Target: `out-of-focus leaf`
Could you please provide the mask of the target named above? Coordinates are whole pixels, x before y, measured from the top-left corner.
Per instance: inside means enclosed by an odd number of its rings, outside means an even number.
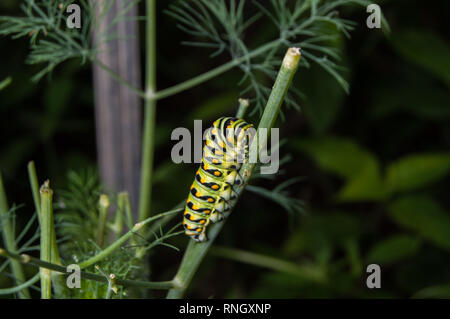
[[[292,144],[295,148],[305,152],[313,158],[321,168],[345,178],[351,178],[358,174],[364,165],[362,164],[369,161],[374,157],[370,153],[364,150],[351,140],[337,137],[330,136],[328,137],[324,137],[305,139],[299,139],[293,142]]]
[[[374,157],[365,163],[356,176],[349,180],[346,184],[340,191],[337,198],[341,201],[349,201],[372,200],[378,201],[384,199],[386,196],[386,192],[380,174],[380,170],[378,161]]]
[[[73,88],[74,83],[68,78],[61,78],[56,81],[51,82],[46,88],[43,95],[43,103],[47,111],[49,116],[54,119],[58,119],[62,113],[67,107],[69,104],[68,102],[71,97],[71,93]]]
[[[226,114],[233,114],[237,111],[238,103],[238,96],[231,92],[232,93],[227,93],[216,95],[208,99],[203,103],[194,109],[187,117],[189,123],[196,119],[208,120],[215,119],[220,116]]]
[[[384,265],[393,263],[403,259],[414,254],[419,250],[421,243],[420,239],[409,235],[402,234],[398,234],[381,241],[376,244],[369,252],[367,256],[367,262],[371,263],[375,263]]]
[[[314,212],[309,216],[305,216],[299,229],[292,233],[291,237],[286,241],[284,250],[287,255],[294,256],[300,253],[308,252],[316,256],[317,259],[321,259],[324,263],[330,257],[329,253],[332,249],[339,248],[345,248],[349,241],[355,240],[360,235],[361,226],[358,218],[353,215],[340,212],[335,212],[324,214]]]
[[[391,164],[387,168],[386,187],[392,192],[397,192],[408,191],[428,185],[446,176],[450,171],[450,153],[442,153],[440,154],[422,154],[410,155]]]
[[[292,143],[294,148],[302,150],[311,156],[321,168],[336,174],[346,179],[347,183],[338,194],[338,199],[343,201],[362,200],[378,200],[384,198],[385,192],[380,173],[379,164],[376,158],[370,153],[352,141],[347,139],[329,136],[317,138],[297,140]]]
[[[393,113],[402,112],[406,112],[414,115],[421,119],[425,118],[431,120],[440,121],[447,120],[450,116],[450,109],[448,106],[450,103],[450,96],[449,91],[434,87],[416,87],[412,88],[410,84],[403,87],[395,86],[377,90],[371,113],[376,118],[383,119]]]
[[[298,86],[301,90],[305,97],[301,105],[304,112],[313,132],[316,134],[322,134],[327,131],[329,127],[333,124],[336,117],[340,109],[345,93],[337,81],[319,66],[312,64],[310,70],[303,72],[299,72],[296,77],[296,83],[302,84]]]
[[[431,298],[435,299],[439,298],[443,298],[447,299],[450,298],[450,284],[446,284],[448,285],[440,285],[428,287],[421,290],[414,294],[413,298],[422,299]]]
[[[434,32],[430,32],[419,30],[403,30],[392,33],[390,39],[392,44],[397,51],[412,62],[428,70],[445,81],[445,82],[450,87],[450,59],[448,58],[450,55],[450,49],[446,42]]]
[[[12,82],[12,78],[11,77],[7,77],[7,78],[1,81],[0,82],[0,90],[2,90],[6,87]]]
[[[415,231],[419,233],[424,238],[429,241],[446,250],[450,250],[450,217],[435,200],[429,197],[421,195],[416,196],[405,196],[396,200],[389,205],[390,215],[393,219],[396,222],[400,225]]]

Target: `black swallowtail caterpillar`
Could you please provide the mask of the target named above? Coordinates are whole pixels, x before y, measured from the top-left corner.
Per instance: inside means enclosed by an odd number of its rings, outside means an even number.
[[[184,212],[183,226],[186,234],[198,242],[203,242],[207,240],[206,229],[209,223],[214,223],[221,220],[227,216],[239,191],[235,189],[233,185],[240,185],[244,182],[238,172],[243,163],[249,160],[249,146],[252,136],[250,128],[254,126],[241,119],[230,117],[222,117],[215,121],[206,133],[206,140],[203,150],[203,157],[199,168],[196,173],[195,178],[190,190]]]

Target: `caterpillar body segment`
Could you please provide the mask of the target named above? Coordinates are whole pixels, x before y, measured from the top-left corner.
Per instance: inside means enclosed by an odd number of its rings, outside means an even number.
[[[227,217],[239,194],[239,190],[233,186],[244,183],[238,171],[242,165],[248,160],[249,145],[254,134],[248,130],[253,126],[241,119],[230,117],[222,117],[215,121],[206,134],[206,140],[203,150],[203,157],[200,166],[195,175],[194,181],[190,189],[184,212],[183,226],[186,234],[198,242],[207,241],[206,229],[209,224],[217,222]]]

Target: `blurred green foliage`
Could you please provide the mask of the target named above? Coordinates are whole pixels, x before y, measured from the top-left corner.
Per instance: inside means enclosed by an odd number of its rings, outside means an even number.
[[[301,114],[293,109],[285,110],[281,136],[289,141],[281,150],[281,156],[289,152],[292,156],[275,179],[258,179],[256,185],[271,189],[292,177],[303,176],[301,181],[289,187],[290,194],[306,203],[306,214],[291,219],[279,205],[249,192],[245,193],[218,239],[218,244],[290,261],[308,269],[302,276],[226,259],[220,253],[209,256],[202,265],[189,292],[192,297],[269,297],[280,298],[349,297],[370,298],[387,297],[450,298],[450,79],[448,19],[450,3],[444,0],[434,1],[431,6],[420,0],[379,1],[391,28],[391,34],[386,36],[379,30],[371,30],[365,27],[366,12],[358,8],[350,8],[342,14],[358,22],[350,40],[340,39],[335,44],[347,70],[344,74],[351,87],[348,96],[336,81],[320,67],[300,68],[294,85],[302,91]],[[0,38],[2,65],[0,69],[0,164],[11,201],[25,203],[31,217],[32,205],[26,175],[26,161],[34,159],[43,176],[50,176],[57,189],[65,187],[67,171],[95,165],[96,160],[91,72],[89,68],[74,60],[56,68],[50,79],[34,85],[30,80],[36,68],[22,65],[26,54],[26,39],[22,42]],[[184,198],[197,165],[176,165],[170,161],[170,132],[180,125],[192,129],[194,119],[212,120],[221,115],[232,115],[237,107],[239,71],[233,70],[199,87],[158,102],[158,119],[155,182],[154,211],[168,210]],[[203,49],[180,47],[185,36],[174,27],[171,18],[162,14],[158,18],[158,87],[163,88],[205,71],[227,60],[220,57],[212,61]],[[172,276],[183,254],[172,250],[154,249],[152,258],[159,261],[150,266],[153,280],[166,280]],[[365,286],[366,268],[369,263],[378,263],[382,270],[382,288],[370,290]],[[247,31],[248,46],[274,38],[270,26],[260,25]],[[1,13],[13,14],[17,9],[14,1],[1,1]],[[319,282],[307,274],[325,274],[325,280]],[[173,240],[182,248],[187,239],[181,237]],[[161,13],[170,4],[159,3]]]

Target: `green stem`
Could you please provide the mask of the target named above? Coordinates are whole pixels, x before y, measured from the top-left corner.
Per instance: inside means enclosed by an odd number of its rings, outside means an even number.
[[[124,224],[124,220],[125,202],[124,193],[120,193],[118,194],[117,207],[116,212],[114,220],[113,229],[115,235],[115,239],[116,239],[122,235],[123,231]]]
[[[243,119],[248,109],[249,105],[249,101],[248,99],[244,99],[240,98],[239,101],[239,107],[237,112],[236,115],[237,118]]]
[[[36,267],[48,269],[49,270],[58,272],[64,275],[68,275],[66,267],[51,263],[43,261],[37,258],[32,257],[26,254],[16,254],[4,249],[0,249],[0,256],[5,256],[22,263],[29,264]],[[154,282],[142,281],[129,280],[121,279],[115,279],[115,284],[127,287],[139,287],[151,289],[164,289],[162,290],[171,289],[177,286],[171,281]],[[88,272],[81,271],[80,275],[82,279],[98,281],[104,283],[108,283],[108,279],[106,277],[98,275]]]
[[[34,162],[30,161],[28,164],[28,170],[29,180],[32,191],[33,199],[35,207],[35,209],[38,215],[39,220],[41,219],[40,212],[40,202],[39,185],[36,171]]]
[[[286,54],[272,90],[264,112],[258,127],[258,132],[261,128],[270,129],[274,124],[279,112],[286,93],[291,83],[299,62],[300,56],[300,50],[295,48],[289,48]],[[190,283],[202,260],[208,251],[211,245],[225,223],[223,222],[209,226],[208,234],[209,240],[203,243],[196,243],[190,239],[190,241],[184,255],[180,266],[173,280],[180,288],[170,290],[166,298],[181,298],[184,294],[186,289]],[[248,182],[251,176],[256,163],[245,163],[239,172],[245,178],[241,190],[237,193],[242,194],[242,190]],[[258,145],[264,145],[267,143],[268,133],[259,139],[255,138],[250,147],[250,151],[258,149]]]
[[[41,256],[41,260],[48,262],[52,261],[51,255],[52,239],[52,221],[53,217],[52,202],[53,191],[49,187],[49,183],[47,180],[43,185],[40,190],[41,212],[42,215],[40,229],[41,227],[41,246],[40,250]],[[41,299],[51,299],[51,271],[45,268],[41,268],[40,272],[41,282]]]
[[[2,177],[0,172],[0,222],[2,229],[3,241],[8,250],[13,251],[13,252],[17,251],[17,244],[14,237],[14,230],[11,221],[11,217],[8,213],[9,211],[8,204],[4,187]],[[16,261],[11,261],[11,269],[15,279],[16,284],[21,284],[25,282],[25,277],[23,269],[21,264]],[[25,287],[23,290],[19,291],[19,297],[29,299],[30,295],[29,290]]]
[[[316,282],[324,282],[325,279],[325,275],[323,271],[314,266],[304,265],[300,265],[273,257],[231,248],[214,246],[210,249],[212,254],[220,257],[258,266],[294,275],[300,278],[307,279]]]
[[[220,66],[202,74],[186,81],[168,88],[162,90],[155,93],[152,98],[156,99],[156,100],[168,97],[179,93],[190,88],[194,87],[211,79],[227,71],[252,58],[262,54],[275,47],[280,45],[282,43],[281,39],[277,39],[262,46],[252,51],[247,55],[234,59]]]
[[[97,233],[97,243],[100,248],[101,246],[102,248],[105,235],[107,216],[109,205],[109,199],[107,195],[103,194],[101,194],[99,200],[99,215]]]
[[[250,154],[257,154],[259,149],[265,146],[270,136],[270,130],[274,125],[277,118],[285,96],[291,84],[294,75],[297,69],[301,54],[299,48],[289,48],[284,58],[273,87],[258,127],[257,135],[250,146]],[[240,171],[241,176],[243,176],[246,184],[247,184],[257,163],[249,162],[243,165]],[[260,134],[260,130],[267,130],[267,134]]]
[[[40,278],[40,272],[38,272],[35,276],[30,279],[22,284],[14,287],[0,289],[0,295],[2,295],[13,294],[19,292],[24,289],[29,287],[36,283]]]
[[[124,193],[119,194],[119,197],[123,197],[124,205],[126,220],[128,228],[132,229],[133,221],[131,206],[129,195],[127,192],[122,192]]]
[[[97,59],[93,58],[92,62],[96,63],[99,67],[106,71],[111,77],[127,87],[146,100],[152,100],[154,101],[169,97],[191,88],[199,85],[225,72],[230,70],[249,59],[260,55],[268,51],[277,47],[282,43],[282,39],[277,39],[262,46],[252,51],[247,55],[234,59],[222,65],[204,73],[183,82],[159,91],[144,91],[134,86],[129,82],[123,79],[120,75]]]
[[[156,115],[156,100],[152,98],[147,98],[145,103],[144,118],[144,129],[142,145],[141,178],[138,221],[146,219],[150,214],[152,190],[153,161],[154,159],[154,142]],[[146,89],[147,97],[154,95],[156,88],[156,0],[146,0],[146,7],[147,13],[146,22],[147,20],[146,33],[147,42],[146,49]]]
[[[109,246],[91,258],[86,260],[79,264],[80,268],[85,268],[96,263],[104,258],[120,247],[120,246],[134,235],[138,231],[145,225],[157,219],[173,214],[178,213],[181,209],[176,209],[150,217],[143,221],[134,225],[132,229],[118,239]]]
[[[32,191],[35,208],[36,212],[38,216],[39,223],[42,224],[41,209],[41,204],[40,197],[38,180],[34,162],[30,161],[28,164],[28,171],[30,184]],[[53,221],[52,222],[52,227],[51,254],[52,262],[62,266],[59,251],[56,239],[56,233]],[[63,290],[67,288],[61,277],[59,273],[52,273],[51,276],[53,285],[55,289],[56,294],[59,296],[63,294]]]

